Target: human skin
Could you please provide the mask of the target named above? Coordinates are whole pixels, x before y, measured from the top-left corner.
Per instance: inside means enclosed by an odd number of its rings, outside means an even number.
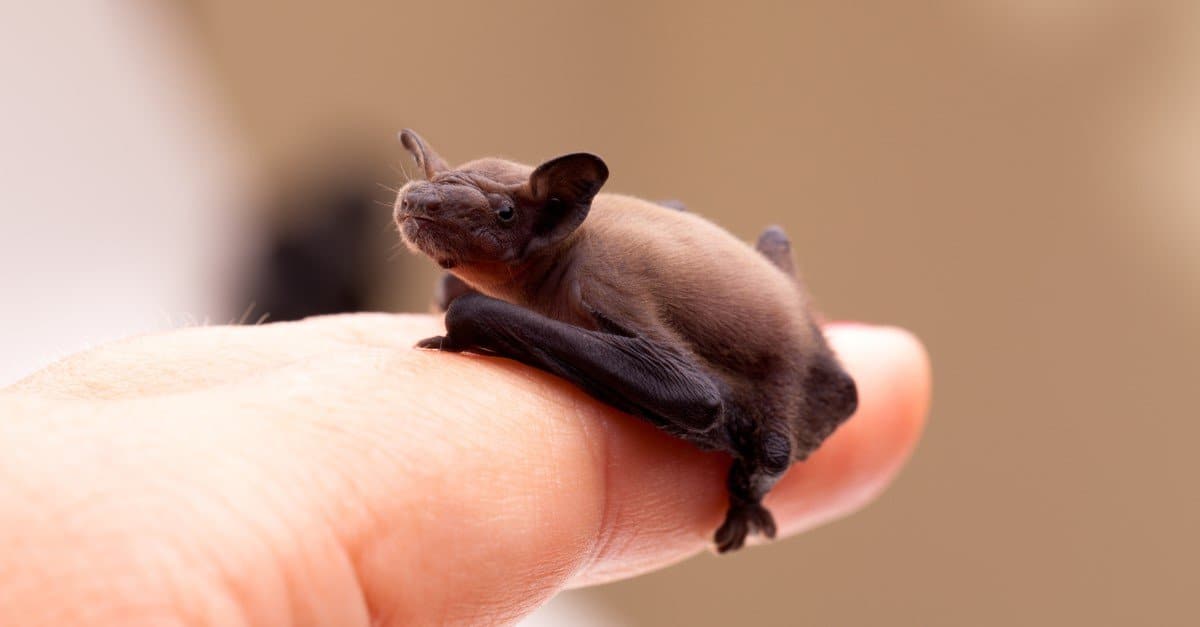
[[[22,624],[411,624],[512,622],[560,590],[643,574],[704,550],[725,506],[724,477],[729,457],[700,451],[599,403],[564,381],[504,359],[413,350],[415,340],[442,332],[439,317],[356,313],[253,327],[203,327],[135,337],[66,358],[0,392],[0,617],[22,617]],[[766,500],[786,537],[861,508],[887,487],[920,437],[929,401],[929,362],[918,340],[900,329],[852,324],[827,325],[827,337],[859,385],[860,410],[807,461],[794,466]]]

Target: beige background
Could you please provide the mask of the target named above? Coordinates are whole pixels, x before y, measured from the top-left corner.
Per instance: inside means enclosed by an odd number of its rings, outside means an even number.
[[[1037,0],[942,3],[554,3],[248,2],[244,0],[189,0],[176,17],[182,35],[193,39],[246,156],[248,178],[267,188],[338,137],[374,155],[379,163],[412,168],[391,141],[399,126],[415,126],[452,162],[496,153],[532,162],[567,151],[588,150],[604,155],[613,172],[608,188],[652,198],[678,197],[747,239],[771,221],[786,226],[815,295],[829,316],[895,323],[915,329],[932,349],[936,398],[930,427],[910,466],[880,501],[858,515],[795,539],[721,559],[706,556],[640,579],[572,594],[614,620],[635,624],[992,625],[1027,624],[1196,624],[1200,517],[1199,412],[1193,400],[1200,369],[1200,17],[1183,3]],[[432,267],[404,255],[392,264],[396,308],[423,308]],[[402,175],[381,166],[381,182],[395,186]]]

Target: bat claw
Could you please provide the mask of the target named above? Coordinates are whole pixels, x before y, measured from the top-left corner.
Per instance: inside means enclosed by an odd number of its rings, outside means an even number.
[[[760,502],[751,504],[737,504],[730,507],[724,522],[714,535],[714,540],[718,553],[725,553],[743,548],[747,536],[753,533],[757,533],[769,539],[773,539],[776,534],[776,525],[772,515]]]
[[[422,349],[430,349],[451,352],[460,352],[461,350],[454,346],[449,340],[448,336],[434,336],[420,340],[416,343],[415,347]]]

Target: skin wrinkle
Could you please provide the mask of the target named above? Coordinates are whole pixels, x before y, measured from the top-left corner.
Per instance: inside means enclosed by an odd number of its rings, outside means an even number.
[[[383,501],[372,496],[382,490],[376,481],[372,487],[365,487],[353,477],[377,477],[376,473],[351,471],[361,466],[370,467],[374,464],[355,453],[356,446],[345,447],[352,458],[342,474],[356,497],[348,500],[363,505],[345,518],[351,520],[359,518],[361,522],[349,528],[342,524],[341,541],[347,552],[357,581],[368,582],[372,580],[366,573],[376,560],[389,554],[388,547],[404,546],[413,562],[417,573],[429,572],[437,567],[436,555],[425,550],[435,548],[424,543],[408,541],[409,537],[429,537],[421,512],[428,511],[429,500],[443,491],[436,489],[415,494],[419,500],[405,499],[408,504],[404,509],[414,513],[409,519],[408,526],[395,524],[392,512],[399,504],[395,502]],[[392,621],[406,607],[404,595],[390,596],[387,590],[381,590],[364,583],[362,589],[362,595],[372,615],[379,617],[381,624],[402,624],[409,621],[402,620]],[[398,467],[411,467],[411,463],[395,454],[387,447],[368,447],[372,453],[392,461]],[[409,610],[431,599],[410,599]],[[415,413],[412,417],[418,420],[435,419],[432,415],[423,416]],[[429,605],[445,607],[444,601],[437,600]],[[383,506],[378,508],[371,507],[372,501]],[[453,552],[451,546],[438,549]],[[395,492],[399,497],[409,491]],[[386,467],[390,464],[385,461],[380,464]],[[393,603],[384,602],[390,597]]]
[[[567,583],[567,587],[572,587],[573,582],[584,576],[596,566],[603,555],[614,549],[617,536],[615,520],[621,509],[615,499],[611,487],[613,483],[612,477],[614,465],[607,452],[612,451],[611,432],[606,428],[604,437],[607,441],[605,445],[605,457],[602,462],[604,482],[601,500],[602,506],[597,530],[593,534],[590,553],[583,561]]]
[[[363,363],[376,362],[386,364],[379,368],[384,369],[395,370],[395,368],[389,367],[387,363],[396,361],[393,357],[395,352],[387,351],[380,349],[369,349],[369,354],[365,357],[357,352],[347,354],[355,359],[353,360],[361,365],[357,366],[361,368]],[[350,439],[351,446],[357,446],[361,447],[362,441],[361,433]],[[312,363],[315,362],[323,362],[328,363],[329,357],[323,356],[320,358],[314,358],[305,361]],[[265,415],[270,415],[273,413],[269,407],[264,406],[258,413]],[[289,427],[286,421],[280,424],[280,428],[285,430],[280,433],[286,433]],[[292,403],[299,400],[290,394],[285,394]],[[281,368],[284,372],[278,374],[286,374],[286,370],[294,369],[291,365]],[[335,463],[326,466],[336,468],[345,467],[339,464]],[[317,420],[310,423],[318,425],[328,422]],[[327,519],[326,524],[331,525],[336,522]],[[347,435],[351,435],[350,431],[346,430],[340,430]],[[378,448],[368,448],[368,450],[376,451],[381,450]],[[363,502],[368,502],[365,498],[358,499]],[[350,407],[341,407],[343,412]],[[325,414],[331,412],[316,412],[319,414]],[[267,373],[268,375],[275,376],[276,373]],[[367,365],[368,370],[374,366]],[[354,473],[342,473],[346,475],[351,475]],[[301,424],[310,424],[306,421]],[[300,366],[305,365],[301,362]],[[339,362],[334,360],[335,364]],[[357,570],[355,573],[357,577]]]
[[[449,551],[450,560],[455,560],[454,553],[457,542],[442,544],[437,555],[427,554],[425,544],[414,545],[408,541],[409,550],[419,551],[420,555],[415,557],[411,555],[406,558],[415,561],[420,572],[431,568],[436,571],[439,561],[448,557],[443,551]],[[427,524],[436,524],[436,519],[429,517],[430,507],[417,507],[413,509],[416,514],[410,517],[413,523],[410,535],[417,537],[425,536],[430,538],[430,532],[424,531]],[[463,397],[464,405],[460,408],[452,408],[449,414],[464,414],[464,416],[485,416],[480,411],[482,407],[477,405],[472,394]],[[429,486],[423,491],[431,499],[430,504],[436,507],[438,495],[448,494],[445,489]],[[451,615],[455,610],[451,607],[447,608],[444,600],[427,598],[412,600],[416,603],[422,603],[445,608]],[[467,450],[477,447],[486,451],[486,442],[476,442],[470,443],[461,441],[457,443],[461,454],[468,454]],[[478,368],[486,368],[487,364],[472,363],[467,367],[471,370]],[[440,360],[433,358],[430,365],[435,369]],[[420,353],[408,353],[426,360]],[[382,538],[379,542],[390,542],[392,538]],[[437,481],[437,473],[432,479]],[[464,360],[464,362],[473,362],[473,360]],[[395,518],[391,524],[397,524]],[[408,622],[398,619],[397,622]],[[466,449],[460,448],[468,444]],[[503,385],[503,379],[498,383]],[[420,420],[425,418],[413,417]]]
[[[46,608],[40,617],[47,624],[61,624],[97,620],[103,617],[113,617],[134,611],[127,606],[121,607],[128,595],[113,593],[114,589],[124,591],[141,583],[141,577],[150,573],[137,563],[128,572],[116,574],[101,586],[92,585],[88,580],[94,563],[109,563],[116,555],[105,546],[99,546],[85,554],[75,553],[52,564],[24,564],[22,570],[34,568],[36,573],[30,584],[16,590],[5,590],[0,596],[9,608],[15,598],[46,597],[49,587],[46,583],[58,581],[73,582],[80,597],[79,602],[68,606],[57,604]],[[35,531],[22,537],[7,538],[5,550],[6,559],[11,565],[24,560],[13,560],[14,551],[18,555],[45,540],[69,542],[84,537],[98,537],[80,530],[77,518],[72,518],[68,524],[72,528],[61,530],[49,537]],[[54,529],[61,517],[56,513],[37,524],[37,529]],[[147,603],[140,603],[139,611],[152,611]],[[11,579],[12,573],[6,572],[4,579]],[[27,616],[32,620],[38,620],[33,616]],[[0,568],[1,573],[9,568]]]
[[[602,416],[594,422],[584,415],[584,406],[580,398],[572,397],[570,401],[573,414],[577,423],[584,432],[584,436],[588,446],[588,451],[594,464],[602,470],[599,474],[601,495],[598,525],[592,536],[588,553],[571,574],[568,581],[591,567],[612,542],[612,517],[615,511],[611,490],[613,465],[609,456],[612,449],[611,433],[607,419]]]
[[[583,426],[587,424],[576,419],[566,421],[571,428],[565,431],[560,428],[564,423],[560,420],[553,421],[549,427],[549,431],[540,430],[544,434],[538,437],[551,437],[555,441],[572,441],[578,439],[583,432]],[[540,400],[534,407],[528,410],[536,414],[543,413],[537,409],[537,405],[542,405],[548,408],[561,408],[561,402],[553,403],[548,397]],[[499,365],[496,360],[487,361],[486,357],[463,361],[477,362],[480,367],[493,367]],[[561,572],[556,578],[566,579],[574,568],[568,567],[551,568],[549,572]],[[534,389],[527,377],[521,377],[517,387],[526,387]],[[544,511],[549,511],[548,505],[539,505],[535,508]],[[538,473],[542,475],[552,475],[557,474],[548,468],[545,473]],[[505,382],[501,380],[496,382],[497,387],[503,387]],[[574,450],[576,446],[572,446],[567,449]],[[562,459],[561,452],[556,458]],[[574,406],[577,410],[579,406],[577,402]],[[598,526],[600,518],[596,517],[597,523]],[[561,559],[568,556],[560,556]],[[556,387],[551,384],[551,388]],[[570,386],[565,386],[567,390]],[[537,494],[531,496],[537,497]]]
[[[365,473],[352,471],[358,461],[339,452],[334,459],[339,456],[349,461],[342,465],[335,461],[330,466],[343,469],[338,474],[341,488],[330,491],[330,495],[341,495],[341,498],[332,498],[331,502],[341,502],[341,516],[331,510],[325,513],[326,523],[334,529],[345,524],[348,515],[352,518],[361,518],[360,524],[354,526],[364,530],[391,530],[395,523],[388,514],[384,514],[371,507],[370,491],[353,479]],[[337,551],[348,564],[348,569],[356,583],[355,588],[365,614],[372,615],[379,613],[380,607],[372,598],[370,591],[366,585],[361,566],[362,554],[366,549],[355,551],[353,537],[365,532],[355,531],[341,534],[337,544],[341,549]],[[349,452],[363,448],[361,444],[380,436],[371,432],[345,430],[344,435],[348,436],[349,445],[340,448]],[[389,453],[388,447],[368,447],[372,455],[383,455],[384,461],[377,464],[386,467],[404,467],[403,460]],[[371,535],[366,535],[361,547],[370,547],[372,539]],[[352,509],[353,514],[345,510],[348,503],[361,503]],[[405,474],[401,472],[395,475],[402,478]]]
[[[276,501],[276,505],[269,510],[282,514],[263,520],[253,517],[245,517],[244,529],[261,538],[264,550],[270,554],[277,565],[277,579],[282,588],[281,613],[271,620],[277,624],[294,624],[293,617],[304,614],[305,605],[296,591],[310,586],[302,585],[310,571],[304,567],[304,563],[309,561],[309,552],[317,549],[319,545],[311,540],[326,537],[308,519],[303,510],[289,511],[294,508],[290,503],[293,496],[277,489],[266,489],[260,498]],[[324,531],[325,526],[318,513],[315,517],[321,523],[320,530]],[[254,469],[248,468],[238,474],[243,476]],[[299,563],[298,567],[289,568],[285,566]],[[309,542],[304,542],[303,537],[310,538]],[[302,498],[303,493],[294,496]]]
[[[295,584],[287,575],[285,549],[296,531],[292,506],[272,482],[268,481],[269,473],[256,483],[247,483],[260,468],[250,465],[249,458],[235,449],[232,454],[215,455],[215,450],[204,448],[196,451],[196,458],[181,460],[183,464],[201,465],[206,471],[195,478],[202,481],[191,490],[192,498],[184,504],[192,509],[190,518],[206,521],[211,528],[222,532],[195,548],[217,567],[223,587],[230,591],[240,607],[266,609],[271,622],[281,621],[292,614],[291,591]],[[248,556],[261,554],[271,557],[269,573],[258,573],[250,585],[243,581],[241,570]],[[250,514],[244,504],[250,500],[275,504],[263,509],[264,518]],[[234,543],[243,549],[235,555],[227,555],[224,546],[231,536],[239,539]],[[222,432],[210,446],[223,449],[227,441]],[[267,617],[256,613],[254,617],[246,617],[245,624],[261,623]],[[239,481],[229,481],[236,476]]]
[[[529,501],[531,510],[537,513],[538,519],[534,527],[552,531],[557,519],[553,514],[555,502],[564,494],[605,494],[602,485],[605,465],[597,463],[594,457],[583,465],[584,472],[563,472],[559,469],[562,464],[572,465],[580,451],[589,452],[594,448],[594,440],[590,439],[586,422],[559,418],[537,431],[539,436],[547,439],[545,446],[534,448],[555,451],[545,461],[553,463],[539,464],[539,484],[565,486],[566,490],[541,489],[529,491],[522,497]],[[581,521],[572,537],[560,544],[559,552],[551,559],[531,563],[534,581],[542,581],[548,591],[561,587],[584,563],[596,536],[595,531],[602,523],[603,498],[597,500],[593,499],[584,507],[592,513],[587,518],[591,523]],[[554,413],[565,418],[574,412],[564,412],[560,401]],[[529,604],[538,602],[536,598],[527,598],[516,608],[527,608]],[[563,477],[571,478],[572,485],[563,484]]]
[[[157,532],[132,537],[124,527],[111,525],[114,519],[119,520],[124,513],[142,510],[155,503],[157,498],[147,495],[160,495],[170,491],[164,486],[151,490],[137,490],[129,491],[127,487],[119,493],[126,497],[114,503],[111,498],[101,494],[87,500],[94,502],[108,498],[107,507],[94,507],[82,510],[72,507],[69,518],[62,519],[70,521],[68,529],[61,529],[62,523],[58,523],[61,530],[70,534],[66,539],[84,543],[89,539],[95,541],[93,545],[104,549],[102,553],[92,555],[92,559],[88,561],[89,570],[96,568],[97,564],[107,564],[116,559],[125,567],[115,573],[120,576],[136,577],[137,573],[128,568],[132,562],[127,554],[121,553],[120,557],[108,551],[118,547],[133,548],[164,542],[170,525],[164,526],[159,517],[146,518],[138,522],[149,524],[152,531],[157,528]],[[82,490],[94,495],[97,486],[89,487],[91,476],[85,475],[64,488]],[[121,600],[121,594],[112,594],[112,587],[122,587],[110,580],[99,584],[108,589],[108,593],[100,600],[102,604]],[[141,477],[141,482],[150,481],[156,485],[162,483],[160,475],[139,473],[135,467],[130,467],[126,473]],[[51,445],[74,442],[76,446],[89,441],[77,435],[49,443]],[[44,410],[51,411],[79,403],[44,403]],[[55,478],[53,474],[35,475],[40,485]],[[64,490],[45,490],[62,497]],[[147,590],[144,581],[137,591],[144,594]],[[46,527],[53,530],[56,524],[52,521],[46,521]],[[150,581],[157,581],[144,572],[140,574]],[[52,577],[48,581],[59,581],[60,574]],[[31,442],[30,446],[42,446],[42,442]],[[101,417],[110,419],[119,417],[115,414]],[[124,539],[134,540],[131,547]],[[46,464],[50,463],[46,457],[40,457]],[[143,563],[141,568],[148,568],[148,564]],[[88,459],[89,454],[85,452],[84,459]],[[151,553],[161,553],[158,548]],[[104,407],[109,408],[111,404],[106,403]],[[95,608],[90,602],[87,607]],[[107,521],[108,524],[96,525]],[[121,461],[119,456],[114,461]],[[113,490],[112,495],[119,494]],[[114,413],[106,410],[106,414]],[[181,546],[177,542],[173,546]],[[65,562],[59,561],[60,566]]]

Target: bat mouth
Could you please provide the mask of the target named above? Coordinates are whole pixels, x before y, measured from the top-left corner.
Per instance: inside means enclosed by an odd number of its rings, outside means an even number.
[[[406,214],[397,216],[396,220],[402,238],[407,246],[412,250],[430,257],[443,268],[448,269],[458,265],[457,256],[448,242],[450,235],[442,224],[436,220],[426,217]]]

